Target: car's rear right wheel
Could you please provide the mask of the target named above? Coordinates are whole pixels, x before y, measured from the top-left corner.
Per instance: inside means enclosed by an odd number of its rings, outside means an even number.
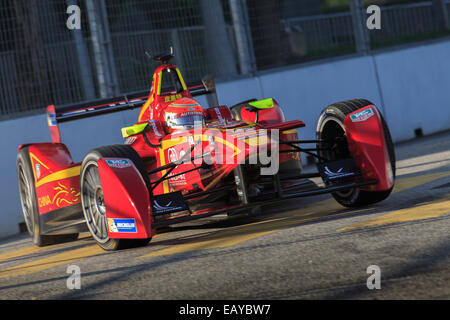
[[[29,154],[29,147],[25,147],[20,149],[17,158],[17,168],[19,191],[21,205],[25,223],[29,234],[32,238],[35,245],[39,247],[76,240],[78,237],[78,233],[72,234],[47,235],[42,234],[40,217],[38,208],[33,170]]]

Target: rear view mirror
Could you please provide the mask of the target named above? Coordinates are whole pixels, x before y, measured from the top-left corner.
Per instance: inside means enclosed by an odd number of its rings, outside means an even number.
[[[215,87],[215,83],[214,76],[212,75],[207,75],[202,78],[202,82],[204,86],[208,93],[215,93],[216,91]]]

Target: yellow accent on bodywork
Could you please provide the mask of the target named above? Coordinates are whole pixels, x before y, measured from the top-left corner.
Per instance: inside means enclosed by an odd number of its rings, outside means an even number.
[[[246,139],[245,142],[249,145],[254,147],[259,146],[267,145],[269,141],[267,134],[262,136],[254,137]]]
[[[232,156],[233,157],[241,153],[241,150],[233,144],[226,140],[221,138],[222,137],[215,137],[215,141],[216,141],[233,149],[234,153]]]
[[[158,150],[160,158],[160,165],[161,167],[165,165],[166,165],[165,158],[165,149],[161,148],[158,149]],[[169,183],[167,179],[166,179],[162,181],[163,189],[163,193],[165,194],[170,192]],[[161,176],[163,176],[166,174],[167,170],[163,170],[161,173]]]
[[[161,143],[162,149],[165,150],[174,146],[187,142],[187,137],[185,136],[180,136],[182,137],[178,137],[166,140],[162,140]]]
[[[123,128],[121,129],[123,138],[126,138],[130,136],[138,134],[144,131],[144,130],[148,124],[149,123],[144,123],[142,124],[138,124],[128,127]]]
[[[283,131],[280,133],[285,134],[292,134],[297,133],[297,129],[291,129],[289,130]]]
[[[174,146],[184,143],[188,142],[189,137],[192,137],[192,141],[195,143],[199,141],[200,139],[203,141],[208,141],[208,136],[205,134],[194,134],[196,135],[186,136],[174,137],[170,139],[164,140],[161,141],[161,145],[163,150],[165,150]]]
[[[39,162],[40,166],[41,165],[48,170],[49,170],[48,166],[47,166],[34,155],[33,153],[29,152],[30,158],[38,162]]]
[[[161,84],[162,76],[162,72],[160,72],[158,76],[158,83],[157,90],[156,92],[158,96],[161,94]]]
[[[30,159],[35,161],[39,163],[41,165],[46,169],[49,170],[49,168],[41,161],[31,152],[29,152]],[[34,176],[35,183],[37,183],[37,181],[36,166],[32,164],[32,168]]]
[[[273,108],[274,105],[273,100],[272,98],[267,98],[269,99],[265,99],[252,102],[249,102],[249,106],[250,105],[258,109],[269,109]]]
[[[176,71],[178,75],[180,81],[182,85],[184,91],[188,90],[187,89],[187,87],[181,73],[177,67],[176,70]]]
[[[47,183],[70,178],[81,175],[80,174],[81,168],[81,166],[77,166],[73,167],[56,172],[49,175],[40,180],[36,183],[36,187],[39,187]]]
[[[154,100],[154,95],[152,91],[148,100],[147,100],[141,109],[139,114],[138,119],[139,122],[143,121],[143,117],[145,113],[149,108],[151,104]]]

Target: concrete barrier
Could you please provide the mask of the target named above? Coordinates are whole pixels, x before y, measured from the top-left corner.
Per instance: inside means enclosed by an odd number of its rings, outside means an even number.
[[[450,58],[450,40],[438,42],[360,57],[347,57],[330,61],[297,66],[262,73],[255,77],[217,84],[217,88],[220,104],[232,105],[251,98],[263,98],[274,97],[283,107],[288,120],[299,119],[304,121],[308,126],[299,130],[299,137],[305,139],[315,138],[315,126],[320,111],[329,104],[347,99],[362,98],[370,100],[378,106],[388,122],[394,141],[406,140],[414,137],[414,130],[421,129],[424,134],[429,134],[450,128]],[[51,141],[46,123],[45,114],[0,122],[0,145],[1,149],[0,166],[2,171],[0,183],[0,237],[16,234],[19,230],[18,226],[23,220],[20,205],[16,173],[16,152],[19,145],[25,143]],[[93,148],[104,145],[122,143],[120,128],[135,123],[138,111],[134,110],[71,122],[61,125],[63,143],[67,144],[75,161],[81,161],[86,152]],[[199,98],[201,104],[206,105],[205,99]]]
[[[385,112],[394,141],[400,141],[415,138],[414,129],[421,129],[425,135],[445,130],[450,128],[450,41],[444,41],[428,45],[424,45],[401,50],[377,54],[374,58],[376,62],[380,83],[380,89],[382,93],[385,106]]]

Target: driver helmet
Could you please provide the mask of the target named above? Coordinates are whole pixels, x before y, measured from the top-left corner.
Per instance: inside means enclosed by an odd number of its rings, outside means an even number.
[[[193,129],[195,125],[204,126],[204,120],[203,109],[198,102],[193,99],[189,98],[181,98],[170,104],[165,108],[164,113],[164,120],[167,128],[169,132],[182,129],[188,130]]]

